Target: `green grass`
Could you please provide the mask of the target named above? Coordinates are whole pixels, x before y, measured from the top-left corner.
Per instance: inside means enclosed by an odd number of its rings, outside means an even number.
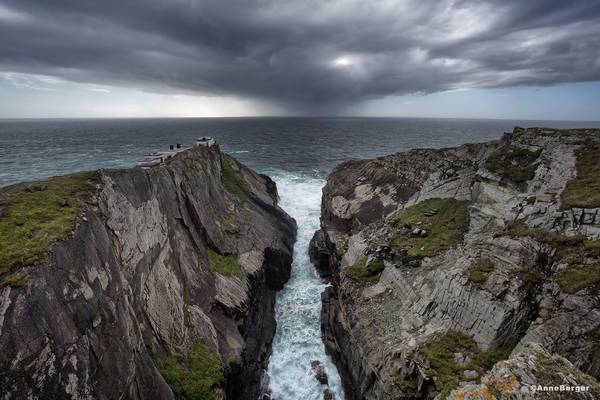
[[[187,356],[177,355],[170,355],[164,359],[155,358],[154,361],[161,374],[170,387],[174,394],[176,399],[195,400],[213,400],[215,391],[223,378],[223,366],[221,361],[214,355],[213,355],[203,343],[198,343]]]
[[[20,288],[25,286],[30,275],[32,271],[26,270],[14,275],[9,278],[0,284],[0,290],[9,285],[11,288]]]
[[[229,214],[224,215],[218,222],[219,227],[222,232],[225,231],[236,231],[238,228],[238,222],[235,214],[233,214],[229,213]]]
[[[353,281],[361,286],[367,286],[376,283],[379,275],[383,270],[385,268],[383,260],[373,260],[366,264],[366,258],[363,258],[353,265],[348,267],[348,273]]]
[[[594,264],[590,265],[571,265],[559,273],[557,278],[557,282],[563,292],[571,294],[574,294],[584,289],[595,287],[600,287],[600,264]]]
[[[586,237],[582,235],[574,235],[572,236],[562,235],[543,230],[530,228],[522,221],[517,221],[507,226],[507,231],[511,237],[531,237],[542,243],[547,244],[560,251],[562,255],[563,255],[574,250],[580,251],[582,246],[586,246],[592,249],[596,247],[600,248],[598,244],[591,243],[585,244],[585,242],[593,242],[586,239]]]
[[[538,165],[536,162],[541,153],[541,149],[536,151],[530,151],[526,149],[511,145],[504,145],[493,152],[488,158],[485,163],[485,167],[489,170],[501,176],[503,180],[511,181],[521,186],[534,177]]]
[[[221,255],[211,249],[208,249],[208,259],[211,270],[216,273],[229,277],[243,277],[241,266],[237,257],[232,255],[226,256]]]
[[[544,274],[538,270],[532,267],[523,267],[511,271],[512,278],[518,278],[523,284],[524,290],[532,291],[540,287],[547,280]]]
[[[467,277],[469,282],[476,284],[483,284],[487,279],[490,273],[494,271],[495,267],[494,263],[488,259],[478,259],[472,264],[468,267],[466,271]]]
[[[529,228],[523,221],[518,221],[508,227],[508,233],[513,237],[531,237],[542,243],[549,245],[556,250],[555,260],[568,264],[567,268],[559,273],[557,277],[557,282],[562,291],[566,293],[572,294],[588,288],[600,287],[600,262],[589,264],[587,260],[600,258],[600,241],[596,240],[590,240],[582,235],[566,236],[542,230]],[[544,277],[538,272],[536,276],[531,276],[530,279],[523,277],[531,282],[541,279],[543,281]]]
[[[229,161],[226,157],[222,157],[222,182],[226,190],[237,198],[240,203],[245,203],[251,197],[249,192],[246,187],[232,167]]]
[[[4,214],[0,219],[0,273],[8,271],[14,267],[31,265],[46,258],[51,245],[65,237],[69,232],[73,230],[82,207],[94,191],[98,176],[97,172],[85,172],[51,178],[35,183],[48,185],[45,190],[29,192],[27,188],[31,183],[18,184],[0,189],[0,205],[6,207]]]
[[[417,394],[418,387],[417,380],[413,379],[406,380],[399,377],[395,377],[394,380],[394,385],[399,389],[402,394],[406,394],[408,395],[413,394]]]
[[[400,238],[397,230],[393,235],[392,244],[396,247],[404,247],[409,255],[424,257],[430,257],[454,247],[463,240],[464,233],[469,229],[469,215],[468,210],[469,202],[450,198],[431,198],[396,213],[391,218],[392,223],[400,229],[404,229],[404,236],[409,236]],[[427,237],[412,237],[409,232],[417,226],[428,231]],[[432,209],[438,209],[438,213],[430,217],[424,216],[423,213]],[[421,225],[416,224],[421,221]]]
[[[582,208],[591,208],[600,207],[600,163],[597,161],[600,160],[600,144],[593,144],[589,143],[581,148],[576,154],[577,158],[576,165],[577,174],[575,178],[568,182],[564,190],[561,195],[561,208],[566,209],[575,207]]]
[[[436,389],[442,393],[442,398],[446,397],[452,389],[458,387],[460,382],[466,380],[463,374],[464,370],[476,370],[481,376],[495,364],[499,361],[508,358],[515,345],[508,345],[484,352],[480,350],[473,338],[466,334],[455,330],[450,330],[443,333],[437,333],[428,338],[422,345],[419,351],[429,363],[429,369],[428,373],[434,375],[438,378],[436,385]],[[454,353],[460,353],[471,358],[471,362],[464,366],[459,365],[455,360]]]

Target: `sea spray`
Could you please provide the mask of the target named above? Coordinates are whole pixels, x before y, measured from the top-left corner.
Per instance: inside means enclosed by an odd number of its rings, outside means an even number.
[[[320,322],[321,294],[327,285],[322,283],[308,257],[308,247],[310,239],[319,226],[322,179],[306,176],[275,172],[273,176],[277,183],[280,197],[280,206],[296,219],[298,226],[298,235],[294,250],[294,260],[290,279],[282,291],[278,293],[276,307],[277,329],[273,344],[273,349],[268,371],[273,400],[322,400],[324,390],[328,387],[334,394],[336,399],[340,400],[344,398],[341,380],[336,368],[327,354],[321,339]],[[324,367],[328,377],[328,386],[319,384],[311,368],[311,361],[320,361]]]

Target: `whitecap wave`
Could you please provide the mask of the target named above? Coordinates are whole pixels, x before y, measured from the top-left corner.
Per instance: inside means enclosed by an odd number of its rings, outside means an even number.
[[[291,277],[283,290],[278,293],[276,307],[277,330],[273,343],[273,348],[268,371],[273,400],[322,400],[324,391],[328,386],[338,400],[344,399],[341,379],[335,366],[325,351],[321,338],[320,324],[321,294],[327,285],[322,283],[308,257],[308,244],[313,234],[319,227],[321,192],[324,181],[318,178],[280,173],[275,172],[273,176],[278,186],[281,207],[297,220],[298,228],[298,235],[294,250],[294,258]],[[329,378],[329,386],[319,384],[310,370],[312,360],[319,360],[323,365]]]

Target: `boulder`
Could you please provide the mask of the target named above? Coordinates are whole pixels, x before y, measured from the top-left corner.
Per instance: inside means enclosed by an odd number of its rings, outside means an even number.
[[[328,377],[326,373],[325,369],[321,362],[317,360],[313,360],[312,362],[311,360],[311,369],[313,372],[317,381],[321,384],[325,384],[324,385],[328,384]]]
[[[26,190],[31,193],[41,191],[47,190],[48,186],[48,184],[43,182],[36,182],[28,185],[27,184]]]
[[[479,377],[479,373],[477,371],[473,370],[464,370],[463,373],[464,378],[468,380],[473,380]]]

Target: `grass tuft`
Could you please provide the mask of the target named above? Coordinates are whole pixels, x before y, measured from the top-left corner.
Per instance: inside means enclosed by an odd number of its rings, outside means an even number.
[[[361,286],[367,286],[376,283],[379,275],[385,267],[383,260],[372,260],[367,265],[366,261],[366,257],[360,260],[360,261],[353,265],[348,267],[348,271],[349,275],[353,281]]]
[[[584,289],[595,287],[600,287],[600,264],[594,264],[590,265],[571,265],[559,273],[557,278],[557,282],[563,292],[570,294],[574,294]]]
[[[463,373],[466,370],[476,370],[481,376],[488,370],[492,368],[495,363],[504,359],[508,358],[515,344],[508,345],[484,352],[480,350],[473,338],[466,334],[455,330],[450,330],[443,333],[437,333],[428,338],[423,344],[419,351],[429,363],[430,368],[428,372],[437,377],[436,387],[442,394],[443,399],[449,394],[451,390],[459,386],[460,382],[465,380]],[[460,353],[469,360],[465,365],[460,365],[455,358],[455,353]]]
[[[9,285],[11,288],[21,288],[26,286],[28,279],[31,274],[31,270],[27,269],[26,270],[12,276],[4,281],[5,282],[0,283],[0,290]]]
[[[577,174],[575,178],[568,182],[564,190],[561,195],[561,207],[564,209],[575,208],[591,208],[600,207],[600,164],[598,161],[600,158],[600,144],[586,144],[576,154],[577,158],[576,165]]]
[[[503,180],[511,181],[522,187],[525,183],[533,178],[538,165],[536,162],[541,153],[541,149],[536,151],[532,151],[519,147],[511,145],[504,145],[496,150],[489,156],[485,162],[485,167],[489,170],[501,176]]]
[[[218,224],[219,228],[222,232],[237,232],[238,230],[238,220],[235,214],[229,213],[228,213],[218,220]]]
[[[582,290],[600,287],[600,262],[589,263],[588,259],[596,259],[600,257],[600,241],[587,239],[584,235],[565,236],[542,230],[529,228],[524,222],[518,221],[508,227],[509,234],[513,237],[531,237],[541,243],[547,244],[556,250],[555,259],[568,264],[567,268],[559,273],[557,277],[557,283],[563,292],[573,294]],[[542,282],[546,278],[537,270],[533,276],[530,272],[523,275],[524,268],[517,271],[524,282]]]
[[[249,192],[241,180],[238,175],[234,170],[228,159],[222,156],[222,182],[225,188],[228,192],[232,194],[238,199],[241,204],[245,203],[251,197]]]
[[[208,259],[210,267],[213,272],[218,273],[224,276],[231,277],[236,277],[241,278],[243,275],[242,271],[241,266],[237,257],[232,255],[226,256],[221,255],[211,249],[208,249]]]
[[[406,251],[410,256],[431,257],[439,254],[455,246],[463,240],[464,233],[469,229],[469,215],[468,210],[469,202],[450,198],[431,198],[409,207],[391,216],[391,222],[410,236],[405,240],[400,239],[398,230],[393,234],[392,243],[395,247],[403,247],[408,244]],[[412,237],[409,232],[416,227],[420,227],[428,232],[427,237]],[[427,217],[424,213],[433,209],[439,210],[435,215]],[[418,221],[422,224],[417,225]]]
[[[25,183],[14,185],[0,189],[0,206],[4,208],[3,214],[0,218],[0,274],[9,271],[14,267],[31,265],[42,260],[46,257],[51,245],[62,239],[74,228],[82,207],[94,191],[98,176],[97,172],[84,172],[64,176],[51,178],[33,183]],[[33,186],[37,188],[27,190]]]
[[[523,267],[511,271],[512,276],[519,279],[523,283],[523,287],[528,291],[532,291],[540,287],[547,280],[544,274],[538,270],[532,267]]]
[[[170,355],[164,359],[155,358],[154,361],[161,374],[170,387],[177,399],[194,400],[213,400],[215,397],[215,392],[219,385],[223,377],[223,366],[221,361],[214,355],[213,355],[203,343],[198,343],[187,356],[177,355]]]
[[[491,260],[487,259],[478,259],[472,264],[467,268],[466,272],[468,281],[474,284],[484,284],[488,277],[490,273],[494,271],[495,265]]]

